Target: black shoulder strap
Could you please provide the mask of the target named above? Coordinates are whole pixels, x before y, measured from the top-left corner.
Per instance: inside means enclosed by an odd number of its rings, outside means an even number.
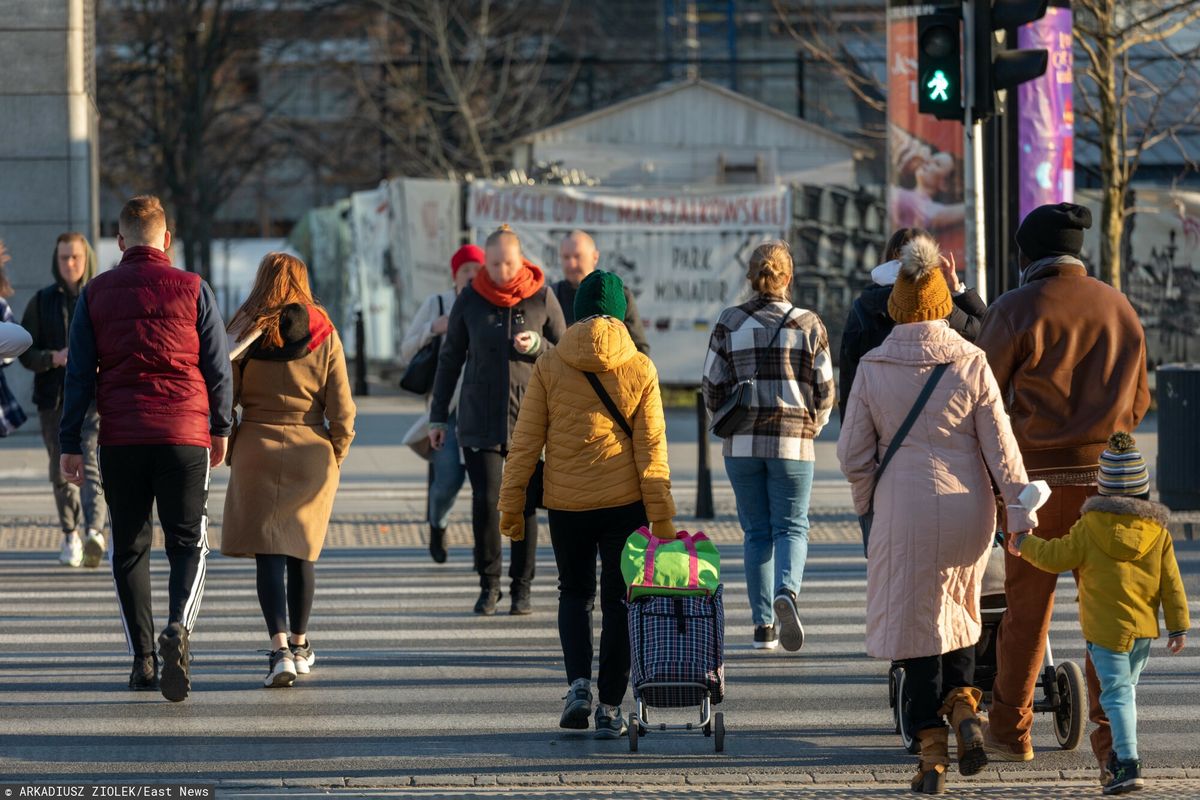
[[[439,317],[445,315],[444,305],[441,293],[438,293],[437,297],[439,309]]]
[[[774,333],[765,350],[769,351],[774,345],[778,338],[781,331],[785,326],[791,317],[792,312],[796,309],[792,305],[784,315],[775,329]],[[763,360],[759,359],[751,380],[755,381],[763,365]]]
[[[596,374],[584,371],[583,373],[610,415],[625,434],[632,440],[633,436],[632,428],[603,386]]]
[[[874,476],[874,486],[877,486],[881,476],[920,415],[941,378],[951,364],[937,364],[932,372],[910,411],[893,438]],[[873,492],[872,494],[872,508],[873,506]]]

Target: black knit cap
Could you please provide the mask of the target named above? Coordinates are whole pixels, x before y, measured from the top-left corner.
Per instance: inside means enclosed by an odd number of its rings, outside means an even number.
[[[1086,207],[1070,203],[1060,203],[1040,206],[1029,213],[1020,225],[1015,237],[1020,250],[1029,260],[1034,261],[1053,256],[1079,256],[1083,246],[1084,238],[1083,231],[1090,228],[1092,224],[1091,211]]]

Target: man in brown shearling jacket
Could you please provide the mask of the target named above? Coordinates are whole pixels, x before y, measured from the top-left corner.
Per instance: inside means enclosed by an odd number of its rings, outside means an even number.
[[[1063,537],[1079,517],[1083,502],[1096,493],[1097,461],[1113,431],[1135,429],[1149,408],[1144,331],[1133,307],[1120,291],[1089,276],[1079,257],[1084,231],[1092,225],[1088,208],[1063,203],[1038,207],[1025,218],[1016,235],[1022,271],[1020,287],[1002,296],[989,308],[976,342],[986,353],[1005,400],[1030,480],[1044,479],[1053,487],[1050,499],[1040,511],[1036,534],[1045,540]],[[1034,757],[1030,738],[1033,694],[1042,665],[1057,575],[1042,572],[1019,559],[1006,555],[1007,610],[998,632],[998,669],[985,744],[990,758],[1008,761],[1029,761]],[[1100,726],[1092,734],[1092,748],[1103,770],[1113,743],[1108,723],[1099,704],[1100,687],[1090,658],[1086,666],[1091,719]]]

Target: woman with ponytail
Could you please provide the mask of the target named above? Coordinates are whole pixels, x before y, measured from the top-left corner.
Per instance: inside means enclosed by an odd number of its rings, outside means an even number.
[[[263,685],[268,688],[292,686],[298,675],[309,674],[316,660],[307,632],[315,591],[315,564],[322,550],[343,463],[354,435],[355,405],[352,398],[341,341],[325,310],[317,304],[310,291],[306,264],[286,253],[268,253],[261,262],[250,294],[229,324],[234,382],[234,405],[243,409],[228,446],[227,462],[231,468],[222,526],[221,551],[224,555],[256,558],[258,597],[270,637],[269,666]]]
[[[1024,507],[1018,497],[1029,481],[996,382],[983,352],[950,328],[946,320],[954,306],[937,243],[922,234],[903,247],[898,275],[887,304],[895,326],[881,345],[863,356],[849,398],[837,449],[842,470],[850,482],[858,515],[874,514],[867,543],[868,562],[866,648],[869,656],[904,663],[912,729],[921,744],[920,764],[910,788],[923,793],[942,793],[949,761],[947,720],[955,733],[960,774],[978,773],[987,763],[978,711],[980,691],[973,687],[975,646],[981,632],[980,603],[981,583],[996,524],[993,482],[1007,505],[1008,531],[1026,531],[1036,525],[1036,515]],[[883,473],[879,464],[891,447],[894,453]]]
[[[474,608],[475,614],[494,615],[500,596],[502,553],[498,505],[504,466],[521,402],[532,376],[534,363],[557,342],[565,329],[563,313],[553,293],[546,286],[543,271],[524,258],[519,239],[510,227],[504,224],[486,239],[484,267],[458,296],[452,308],[440,353],[430,412],[430,444],[437,451],[445,445],[451,400],[462,376],[457,409],[457,432],[471,486],[475,567],[480,579],[480,593]],[[526,493],[524,538],[513,542],[509,576],[511,580],[511,615],[531,614],[530,595],[536,557],[537,529],[535,513],[540,491]]]
[[[756,648],[799,650],[805,640],[797,605],[808,548],[808,511],[815,461],[813,441],[828,421],[835,399],[828,339],[824,325],[814,312],[795,307],[789,299],[794,267],[787,244],[779,241],[759,245],[750,258],[748,277],[753,295],[747,303],[724,310],[712,332],[703,381],[705,403],[713,415],[733,396],[742,382],[754,381],[750,411],[723,443],[726,471],[735,493],[740,524],[744,531],[744,557]]]

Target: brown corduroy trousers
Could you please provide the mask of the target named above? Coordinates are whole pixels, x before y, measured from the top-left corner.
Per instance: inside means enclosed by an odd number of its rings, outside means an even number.
[[[1047,635],[1052,615],[1057,575],[1043,572],[1022,559],[1005,552],[1006,577],[1005,586],[1007,608],[997,634],[997,673],[994,684],[992,705],[989,711],[989,736],[998,742],[1019,749],[1031,749],[1032,707],[1035,689],[1042,670]],[[1095,486],[1070,485],[1053,487],[1050,499],[1038,512],[1039,526],[1034,533],[1042,539],[1056,539],[1066,535],[1079,518],[1083,503],[1098,492]],[[1099,726],[1090,734],[1093,751],[1100,764],[1106,762],[1113,743],[1108,721],[1100,705],[1100,685],[1092,662],[1088,657],[1085,665],[1090,719]]]

